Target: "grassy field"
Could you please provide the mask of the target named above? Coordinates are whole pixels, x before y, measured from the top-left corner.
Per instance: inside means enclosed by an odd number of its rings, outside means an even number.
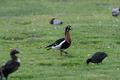
[[[19,48],[21,51],[21,55],[19,55],[21,61],[21,65],[20,69],[16,72],[10,75],[9,80],[119,80],[120,78],[120,41],[120,17],[115,18],[111,16],[111,11],[112,7],[120,7],[120,0],[0,0],[0,64],[2,64],[9,59],[9,55],[10,49],[15,48]],[[47,51],[44,47],[58,39],[64,36],[64,29],[66,25],[71,25],[73,29],[71,32],[72,39],[72,43],[71,47],[67,51],[69,52],[69,56],[60,56],[59,51],[51,50]],[[91,56],[93,53],[99,51],[105,51],[109,56],[103,63],[99,65],[91,64],[87,66],[85,62],[87,58]],[[64,21],[64,24],[60,26],[56,29],[51,25],[49,23],[50,19],[55,17]]]

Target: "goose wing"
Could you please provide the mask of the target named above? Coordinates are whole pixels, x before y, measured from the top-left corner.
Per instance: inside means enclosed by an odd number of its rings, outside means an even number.
[[[56,26],[57,25],[64,23],[60,20],[55,19],[53,22]]]
[[[92,57],[93,60],[103,60],[106,56],[107,58],[107,54],[103,52],[96,52]]]
[[[17,70],[20,65],[21,64],[15,61],[9,60],[11,61],[8,61],[3,67],[4,72],[5,71],[9,71],[12,72],[16,70]]]
[[[46,48],[53,46],[59,45],[59,44],[66,39],[63,38],[61,38],[55,41],[55,42],[47,46]]]

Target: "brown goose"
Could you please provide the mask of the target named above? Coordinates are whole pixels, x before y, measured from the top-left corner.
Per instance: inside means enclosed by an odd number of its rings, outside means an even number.
[[[4,77],[6,80],[8,80],[8,78],[9,74],[10,74],[16,71],[20,66],[20,59],[15,55],[19,53],[20,52],[16,49],[12,49],[14,50],[11,50],[10,54],[11,60],[7,61],[6,64],[1,67],[0,68],[0,80],[3,80]]]

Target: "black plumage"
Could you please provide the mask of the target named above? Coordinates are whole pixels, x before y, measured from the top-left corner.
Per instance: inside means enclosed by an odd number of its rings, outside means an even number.
[[[63,51],[66,55],[68,53],[65,51],[64,50],[70,47],[71,43],[71,40],[69,32],[71,30],[71,26],[68,25],[65,29],[65,37],[63,38],[61,38],[57,40],[53,43],[49,45],[45,48],[49,49],[47,50],[51,49],[55,49],[60,50],[61,54],[61,56]]]
[[[20,52],[16,49],[14,49],[10,52],[11,60],[7,61],[5,65],[3,65],[0,69],[0,80],[3,80],[4,77],[6,80],[8,80],[8,78],[9,74],[10,74],[16,71],[20,66],[20,61],[16,55],[17,54]]]
[[[102,62],[108,55],[104,52],[98,52],[94,53],[92,57],[88,59],[87,59],[86,63],[89,64],[90,62],[93,63],[97,63],[95,64],[101,63],[102,63]]]
[[[63,41],[66,39],[62,38],[55,41],[55,42],[47,46],[46,48],[48,48],[48,50],[51,49],[52,46],[54,46],[58,45]]]

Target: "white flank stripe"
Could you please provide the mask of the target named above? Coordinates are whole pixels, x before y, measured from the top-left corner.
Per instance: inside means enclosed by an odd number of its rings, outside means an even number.
[[[54,49],[60,49],[62,45],[65,41],[66,40],[62,41],[59,45],[53,46],[51,47]]]

